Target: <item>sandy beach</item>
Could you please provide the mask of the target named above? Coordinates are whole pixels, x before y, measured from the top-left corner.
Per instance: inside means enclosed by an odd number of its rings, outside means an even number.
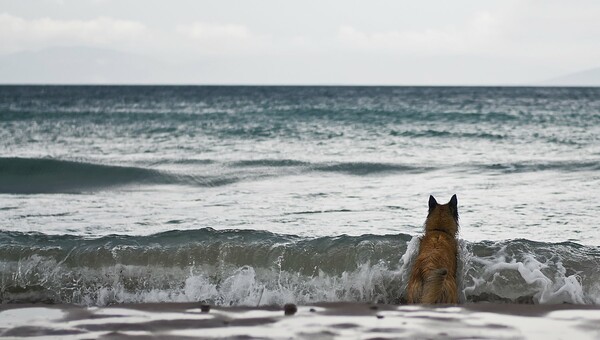
[[[288,316],[282,307],[249,308],[245,307],[211,307],[207,312],[207,307],[197,303],[161,303],[157,304],[127,304],[104,307],[83,307],[71,305],[32,305],[8,304],[0,306],[0,337],[4,338],[109,339],[132,338],[201,338],[336,339],[340,338],[363,339],[415,339],[419,338],[440,339],[470,338],[483,339],[598,339],[600,335],[600,307],[584,305],[526,305],[504,304],[471,304],[452,306],[379,305],[359,303],[331,303],[297,307],[297,311],[288,310]]]

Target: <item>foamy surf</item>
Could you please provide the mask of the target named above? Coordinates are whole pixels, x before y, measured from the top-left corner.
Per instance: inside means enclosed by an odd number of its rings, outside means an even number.
[[[340,302],[402,303],[409,271],[418,247],[419,239],[406,234],[346,236],[311,238],[250,230],[226,230],[201,229],[188,231],[174,231],[146,236],[110,236],[95,238],[11,232],[0,232],[1,303],[69,303],[91,306],[146,302],[203,302],[221,306],[247,306]],[[468,242],[461,239],[459,261],[461,302],[487,302],[545,304],[600,304],[599,248],[572,243],[545,243],[522,240],[495,242]]]

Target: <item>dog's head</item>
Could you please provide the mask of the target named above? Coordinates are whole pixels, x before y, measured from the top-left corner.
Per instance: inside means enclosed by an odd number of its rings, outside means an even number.
[[[458,221],[459,219],[457,205],[457,198],[454,194],[447,204],[439,204],[433,196],[430,196],[429,201],[429,210],[425,225],[426,231],[434,229],[444,231],[454,235],[458,232]]]

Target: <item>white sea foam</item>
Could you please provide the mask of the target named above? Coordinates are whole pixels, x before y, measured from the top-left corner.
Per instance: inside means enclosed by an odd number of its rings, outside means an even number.
[[[470,262],[481,267],[477,272],[480,276],[471,275],[472,284],[464,289],[465,295],[473,295],[485,292],[514,300],[524,296],[532,296],[533,302],[545,304],[550,303],[571,303],[580,304],[592,302],[584,293],[581,277],[577,274],[567,275],[561,260],[548,259],[544,262],[540,262],[534,254],[526,253],[521,255],[519,260],[509,257],[506,253],[506,245],[493,255],[486,257],[477,257],[471,255]]]
[[[0,297],[3,302],[47,302],[98,305],[133,302],[205,301],[217,305],[280,305],[290,302],[303,304],[317,302],[352,301],[398,303],[403,301],[408,279],[420,241],[419,237],[365,235],[357,237],[346,236],[311,239],[248,231],[228,231],[201,230],[195,233],[173,232],[165,235],[127,239],[110,237],[100,240],[55,237],[44,243],[41,236],[19,234],[4,244],[4,260],[0,260]],[[596,269],[595,249],[574,244],[550,244],[519,240],[507,242],[469,242],[459,239],[458,283],[462,293],[459,298],[461,302],[494,301],[529,303],[597,303],[600,295],[599,274]],[[44,252],[29,248],[31,238],[44,247]],[[206,243],[195,243],[194,237]]]

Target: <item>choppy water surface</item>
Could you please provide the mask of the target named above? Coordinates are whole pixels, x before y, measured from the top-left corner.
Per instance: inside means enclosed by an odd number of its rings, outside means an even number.
[[[600,263],[598,226],[600,175],[600,88],[427,88],[359,87],[119,87],[1,86],[0,93],[0,300],[4,301],[43,301],[103,304],[116,302],[208,300],[218,304],[242,304],[333,301],[402,301],[402,287],[425,217],[428,194],[434,194],[441,203],[458,194],[461,226],[463,277],[463,301],[551,302],[598,303],[600,287],[597,269]]]

